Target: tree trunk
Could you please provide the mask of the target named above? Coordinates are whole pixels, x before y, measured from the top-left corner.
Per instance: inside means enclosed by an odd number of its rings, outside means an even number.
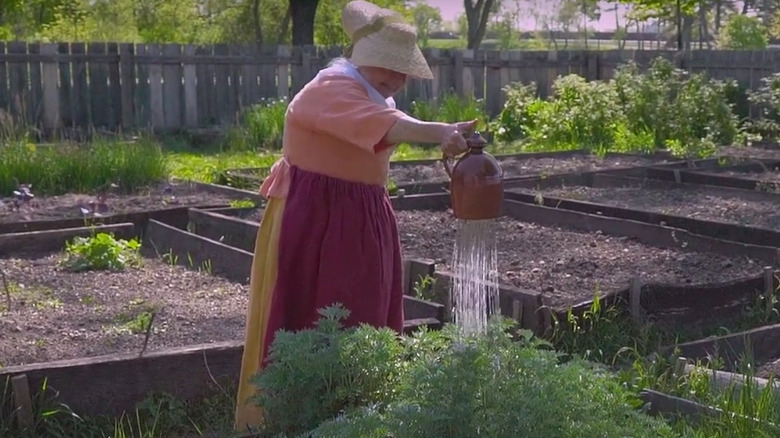
[[[487,22],[494,4],[494,0],[477,0],[476,4],[472,4],[472,0],[464,0],[464,4],[465,8],[468,27],[467,49],[478,49],[484,37],[487,26]]]
[[[754,3],[750,0],[745,0],[743,3],[743,5],[741,13],[742,15],[746,15],[749,10],[752,7],[752,3]]]
[[[676,18],[677,24],[676,22],[677,38],[677,50],[683,50],[684,46],[683,37],[683,20],[681,6],[681,0],[677,0],[676,5]]]
[[[695,17],[688,15],[684,15],[683,18],[683,32],[682,32],[684,44],[684,50],[690,51],[693,41],[693,32],[695,21]]]
[[[256,44],[258,49],[262,51],[264,44],[260,12],[260,0],[253,0],[252,7],[252,14],[254,26]]]
[[[292,17],[292,46],[299,46],[314,45],[314,21],[319,0],[289,0],[291,19]]]
[[[276,43],[280,45],[285,43],[287,34],[289,30],[291,22],[291,10],[288,4],[285,14]]]
[[[704,1],[699,1],[699,19],[698,17],[699,24],[699,50],[703,49],[705,42],[709,48],[710,43],[708,35],[709,34],[708,27],[707,13],[708,11],[705,5]]]
[[[723,4],[722,0],[717,0],[716,3],[715,24],[714,22],[715,28],[715,32],[717,35],[720,31],[722,19],[723,8]]]

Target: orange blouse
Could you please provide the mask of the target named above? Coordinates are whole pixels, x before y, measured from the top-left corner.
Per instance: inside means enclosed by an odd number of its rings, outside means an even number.
[[[354,78],[344,75],[326,75],[317,77],[306,85],[291,101],[286,111],[283,139],[283,158],[275,163],[259,191],[266,197],[285,198],[289,187],[289,166],[293,165],[305,170],[336,178],[357,182],[385,186],[389,171],[389,159],[395,147],[383,141],[386,134],[396,121],[405,116],[402,111],[372,100],[365,86]]]

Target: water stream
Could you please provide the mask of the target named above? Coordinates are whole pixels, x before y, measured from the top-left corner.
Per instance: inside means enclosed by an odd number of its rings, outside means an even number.
[[[494,229],[495,220],[464,220],[458,219],[452,266],[454,279],[452,287],[453,311],[454,322],[459,328],[462,334],[467,335],[484,332],[487,327],[490,316],[498,312],[498,273],[496,239]]]

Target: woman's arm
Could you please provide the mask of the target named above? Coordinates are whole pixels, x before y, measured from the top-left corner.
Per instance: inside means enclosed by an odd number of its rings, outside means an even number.
[[[478,121],[474,120],[466,122],[451,123],[431,122],[422,121],[407,115],[399,118],[388,131],[384,139],[388,144],[409,143],[438,143],[445,154],[453,156],[465,151],[467,147],[463,134],[474,130]]]
[[[388,131],[385,137],[386,141],[391,144],[406,143],[441,143],[447,134],[450,124],[437,122],[428,122],[419,120],[410,116],[405,116],[398,119]]]

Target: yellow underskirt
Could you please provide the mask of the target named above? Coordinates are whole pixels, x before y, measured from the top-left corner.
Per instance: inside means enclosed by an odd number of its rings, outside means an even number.
[[[249,298],[244,346],[239,383],[235,416],[235,427],[238,432],[245,432],[261,425],[263,418],[262,409],[249,400],[259,391],[249,380],[260,370],[260,356],[264,346],[272,294],[277,277],[278,253],[278,246],[285,200],[280,198],[270,198],[258,231],[251,273]]]

